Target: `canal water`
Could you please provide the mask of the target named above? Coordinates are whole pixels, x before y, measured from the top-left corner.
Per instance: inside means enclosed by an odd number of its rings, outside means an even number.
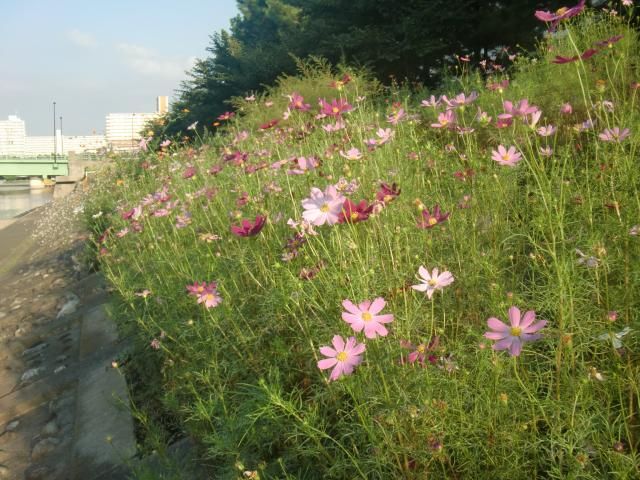
[[[0,183],[0,219],[7,219],[15,217],[27,211],[51,201],[53,197],[53,188],[30,189],[28,182],[8,182],[4,183]]]

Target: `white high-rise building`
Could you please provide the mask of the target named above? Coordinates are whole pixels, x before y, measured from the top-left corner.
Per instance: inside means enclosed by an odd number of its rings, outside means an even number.
[[[9,115],[7,120],[0,120],[0,156],[19,156],[24,154],[26,138],[26,133],[25,122],[14,115]]]
[[[110,148],[114,150],[127,150],[136,149],[141,138],[146,135],[145,129],[150,121],[154,120],[168,111],[168,97],[161,96],[156,98],[156,112],[152,113],[111,113],[106,116],[106,128],[105,130],[106,140]]]

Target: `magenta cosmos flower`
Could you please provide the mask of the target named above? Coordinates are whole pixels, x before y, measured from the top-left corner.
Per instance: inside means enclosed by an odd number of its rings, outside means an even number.
[[[581,0],[578,4],[570,8],[564,7],[560,8],[556,13],[548,12],[550,11],[535,11],[535,17],[540,20],[551,24],[551,28],[555,28],[555,26],[561,21],[573,17],[577,15],[583,11],[585,7],[585,0]]]
[[[372,212],[375,206],[367,204],[366,200],[362,200],[357,204],[347,198],[344,203],[338,219],[338,223],[357,223],[368,219]]]
[[[433,352],[439,347],[439,336],[435,336],[428,344],[422,343],[417,346],[406,340],[401,340],[400,343],[401,347],[412,351],[407,356],[407,361],[411,364],[418,362],[420,365],[425,366],[425,360],[428,360],[431,364],[435,364],[437,361],[437,355],[431,354],[427,357],[427,352]]]
[[[303,200],[302,205],[305,211],[303,213],[303,219],[313,225],[318,226],[322,225],[326,223],[332,225],[337,223],[343,207],[345,197],[339,194],[334,186],[328,186],[323,193],[319,188],[312,188],[310,197]]]
[[[204,282],[201,283],[196,281],[191,285],[187,285],[186,288],[188,290],[189,294],[197,297],[197,304],[204,303],[206,308],[216,307],[222,300],[217,291],[217,282],[211,282],[210,283]]]
[[[302,111],[307,111],[311,108],[310,104],[304,103],[304,97],[297,93],[298,92],[293,92],[289,97],[290,101],[289,106],[290,109],[294,109]]]
[[[264,226],[266,221],[266,217],[261,215],[257,215],[252,223],[249,219],[241,219],[241,226],[231,225],[231,232],[238,236],[243,237],[255,236],[262,230]]]
[[[485,333],[483,337],[497,341],[493,346],[493,350],[504,350],[508,349],[512,356],[517,356],[521,354],[522,345],[526,342],[530,342],[538,340],[543,335],[536,333],[546,325],[546,320],[535,322],[536,315],[533,310],[527,311],[521,318],[521,312],[517,307],[513,306],[509,309],[509,315],[510,327],[495,317],[491,317],[486,321],[491,331]]]
[[[330,104],[323,99],[319,99],[320,109],[322,114],[329,116],[339,117],[344,113],[351,111],[353,108],[349,103],[342,99],[333,99]]]
[[[386,204],[389,203],[399,196],[401,192],[396,183],[390,185],[384,182],[380,183],[380,189],[376,193],[376,200],[377,200]]]
[[[421,211],[423,219],[417,224],[418,228],[427,229],[431,228],[440,223],[446,221],[450,214],[450,212],[444,213],[441,210],[438,204],[436,204],[433,209],[433,213],[432,215],[426,207]]]
[[[499,145],[497,151],[492,149],[492,159],[502,165],[511,167],[515,166],[518,162],[522,160],[522,156],[516,149],[513,145],[507,150],[503,145]]]
[[[630,130],[627,128],[625,128],[621,131],[619,127],[615,127],[611,129],[607,128],[603,132],[599,134],[599,138],[603,141],[610,142],[620,142],[626,139],[630,134]]]
[[[426,293],[430,300],[436,290],[440,290],[454,282],[454,278],[450,271],[446,271],[439,273],[439,268],[434,268],[431,273],[423,266],[419,266],[419,277],[416,277],[422,282],[418,285],[414,285],[411,287],[415,290]]]
[[[320,352],[327,358],[318,361],[317,365],[322,371],[334,367],[329,378],[330,381],[335,381],[343,375],[348,375],[352,373],[355,367],[361,363],[363,354],[366,348],[365,344],[358,344],[355,337],[349,337],[345,343],[344,339],[339,335],[335,335],[332,340],[333,348],[328,346],[324,346],[320,348]]]
[[[387,335],[388,331],[383,324],[392,322],[394,318],[393,314],[378,315],[385,306],[385,301],[382,297],[378,297],[372,301],[364,301],[357,306],[349,300],[345,300],[341,303],[347,311],[342,313],[342,319],[351,325],[352,329],[356,332],[364,331],[366,337],[372,339],[378,335],[383,337]]]

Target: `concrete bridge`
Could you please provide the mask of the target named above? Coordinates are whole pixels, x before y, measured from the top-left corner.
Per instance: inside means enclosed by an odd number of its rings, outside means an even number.
[[[38,177],[42,178],[64,176],[69,176],[69,158],[65,156],[47,157],[41,157],[24,158],[12,157],[0,157],[0,176]]]

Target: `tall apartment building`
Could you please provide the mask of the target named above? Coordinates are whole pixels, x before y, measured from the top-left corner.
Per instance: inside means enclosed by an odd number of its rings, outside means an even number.
[[[129,150],[137,148],[139,142],[142,137],[146,135],[145,129],[147,124],[158,117],[168,112],[168,97],[164,96],[159,96],[156,100],[156,112],[152,113],[112,113],[107,115],[105,132],[106,140],[110,148],[114,150]]]
[[[25,122],[14,115],[9,115],[7,120],[0,120],[0,156],[19,156],[24,154],[26,134]]]

